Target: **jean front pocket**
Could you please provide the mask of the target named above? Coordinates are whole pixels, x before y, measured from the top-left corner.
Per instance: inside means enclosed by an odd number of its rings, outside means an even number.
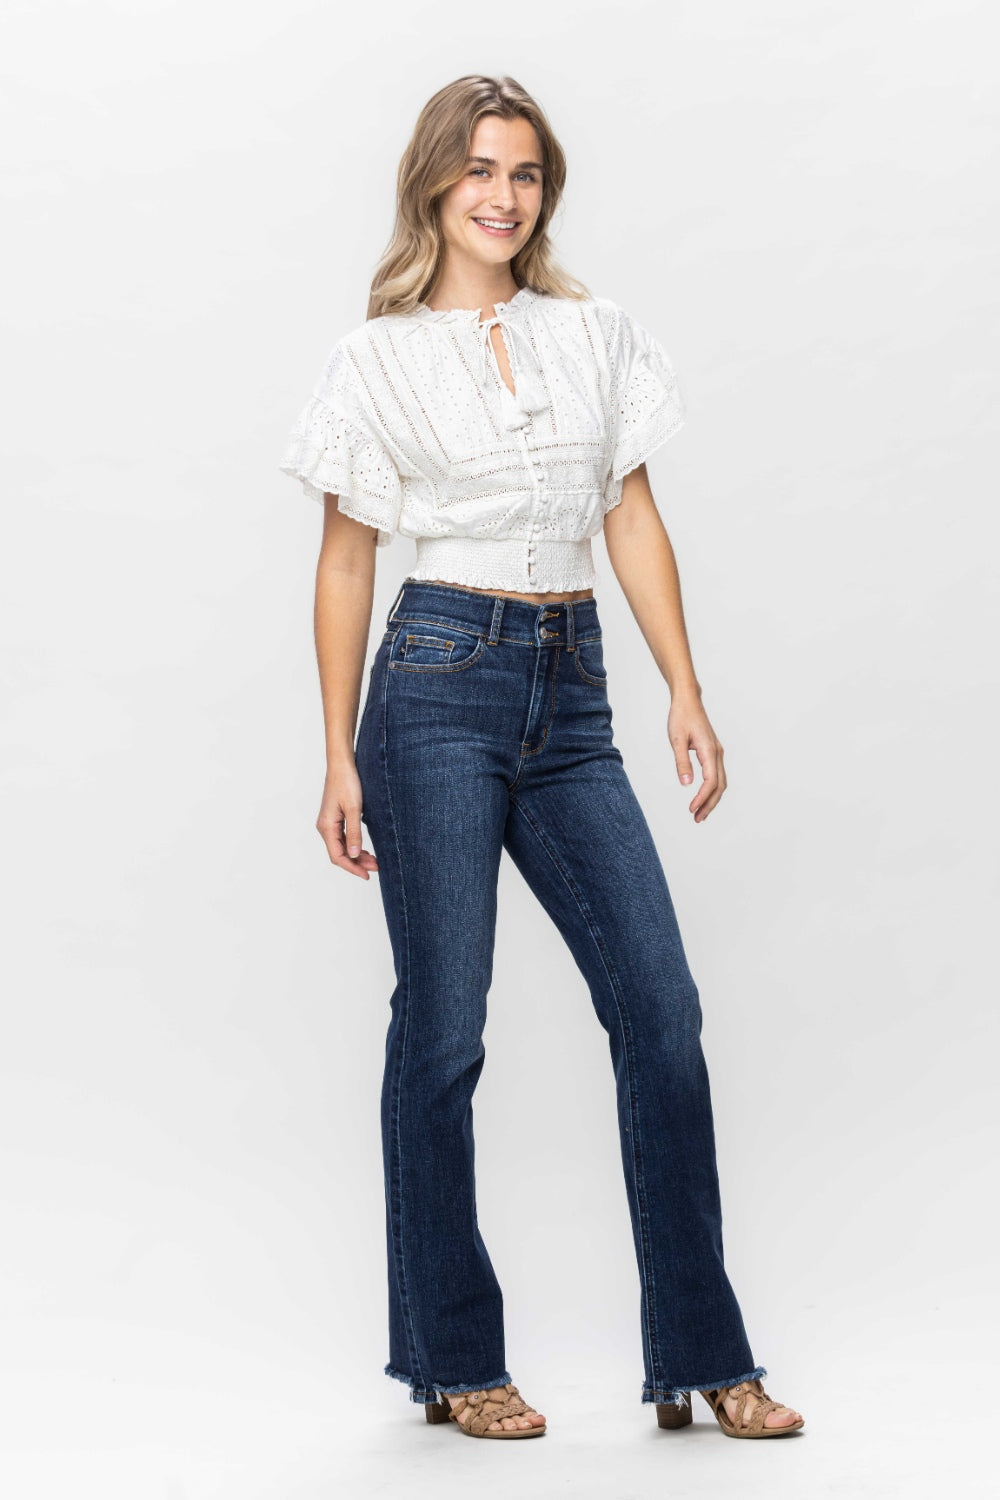
[[[599,636],[577,642],[573,655],[578,675],[586,682],[598,686],[607,686],[607,674],[604,662],[602,640]]]
[[[400,659],[410,665],[443,665],[449,661],[456,644],[456,639],[425,635],[404,631]]]
[[[471,666],[485,652],[486,638],[472,630],[430,621],[405,621],[395,635],[390,651],[389,666],[392,670],[422,673],[449,673],[463,670]]]

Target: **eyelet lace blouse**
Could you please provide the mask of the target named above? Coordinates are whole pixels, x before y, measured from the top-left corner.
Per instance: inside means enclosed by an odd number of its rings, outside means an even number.
[[[412,315],[384,315],[369,321],[337,342],[289,437],[280,471],[299,479],[307,495],[322,503],[324,493],[335,494],[340,510],[377,530],[377,546],[387,545],[396,532],[416,539],[416,565],[407,576],[517,592],[565,592],[593,587],[596,577],[590,543],[622,496],[622,479],[682,426],[687,412],[671,361],[661,344],[621,307],[608,298],[562,299],[524,287],[481,323],[481,309],[432,310],[422,303]],[[489,335],[494,323],[501,327],[515,388],[512,395],[502,378]]]

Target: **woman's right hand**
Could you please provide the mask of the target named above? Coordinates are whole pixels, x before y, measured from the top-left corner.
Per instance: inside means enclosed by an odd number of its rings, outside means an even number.
[[[321,807],[316,826],[326,846],[331,862],[350,873],[367,880],[371,871],[379,871],[375,856],[362,848],[361,812],[363,805],[361,782],[353,759],[349,762],[330,766],[327,773]]]

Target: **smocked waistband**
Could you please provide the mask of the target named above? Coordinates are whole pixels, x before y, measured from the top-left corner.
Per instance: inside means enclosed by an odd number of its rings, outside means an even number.
[[[416,563],[408,576],[417,580],[444,580],[460,584],[518,592],[570,592],[594,587],[596,578],[590,537],[575,541],[545,539],[442,537],[417,536],[416,541]]]

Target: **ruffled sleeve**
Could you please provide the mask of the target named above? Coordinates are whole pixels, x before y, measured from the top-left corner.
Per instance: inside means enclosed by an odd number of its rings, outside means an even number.
[[[609,466],[604,492],[605,513],[621,501],[623,477],[642,463],[683,425],[686,419],[686,407],[671,360],[658,340],[623,309],[608,303],[616,314],[609,341],[610,384],[609,397]]]
[[[366,409],[360,372],[350,349],[342,339],[332,351],[311,397],[303,408],[289,436],[279,471],[299,479],[306,495],[322,504],[324,493],[336,494],[339,510],[377,530],[376,546],[388,546],[397,528],[402,504],[402,478],[376,418]]]

